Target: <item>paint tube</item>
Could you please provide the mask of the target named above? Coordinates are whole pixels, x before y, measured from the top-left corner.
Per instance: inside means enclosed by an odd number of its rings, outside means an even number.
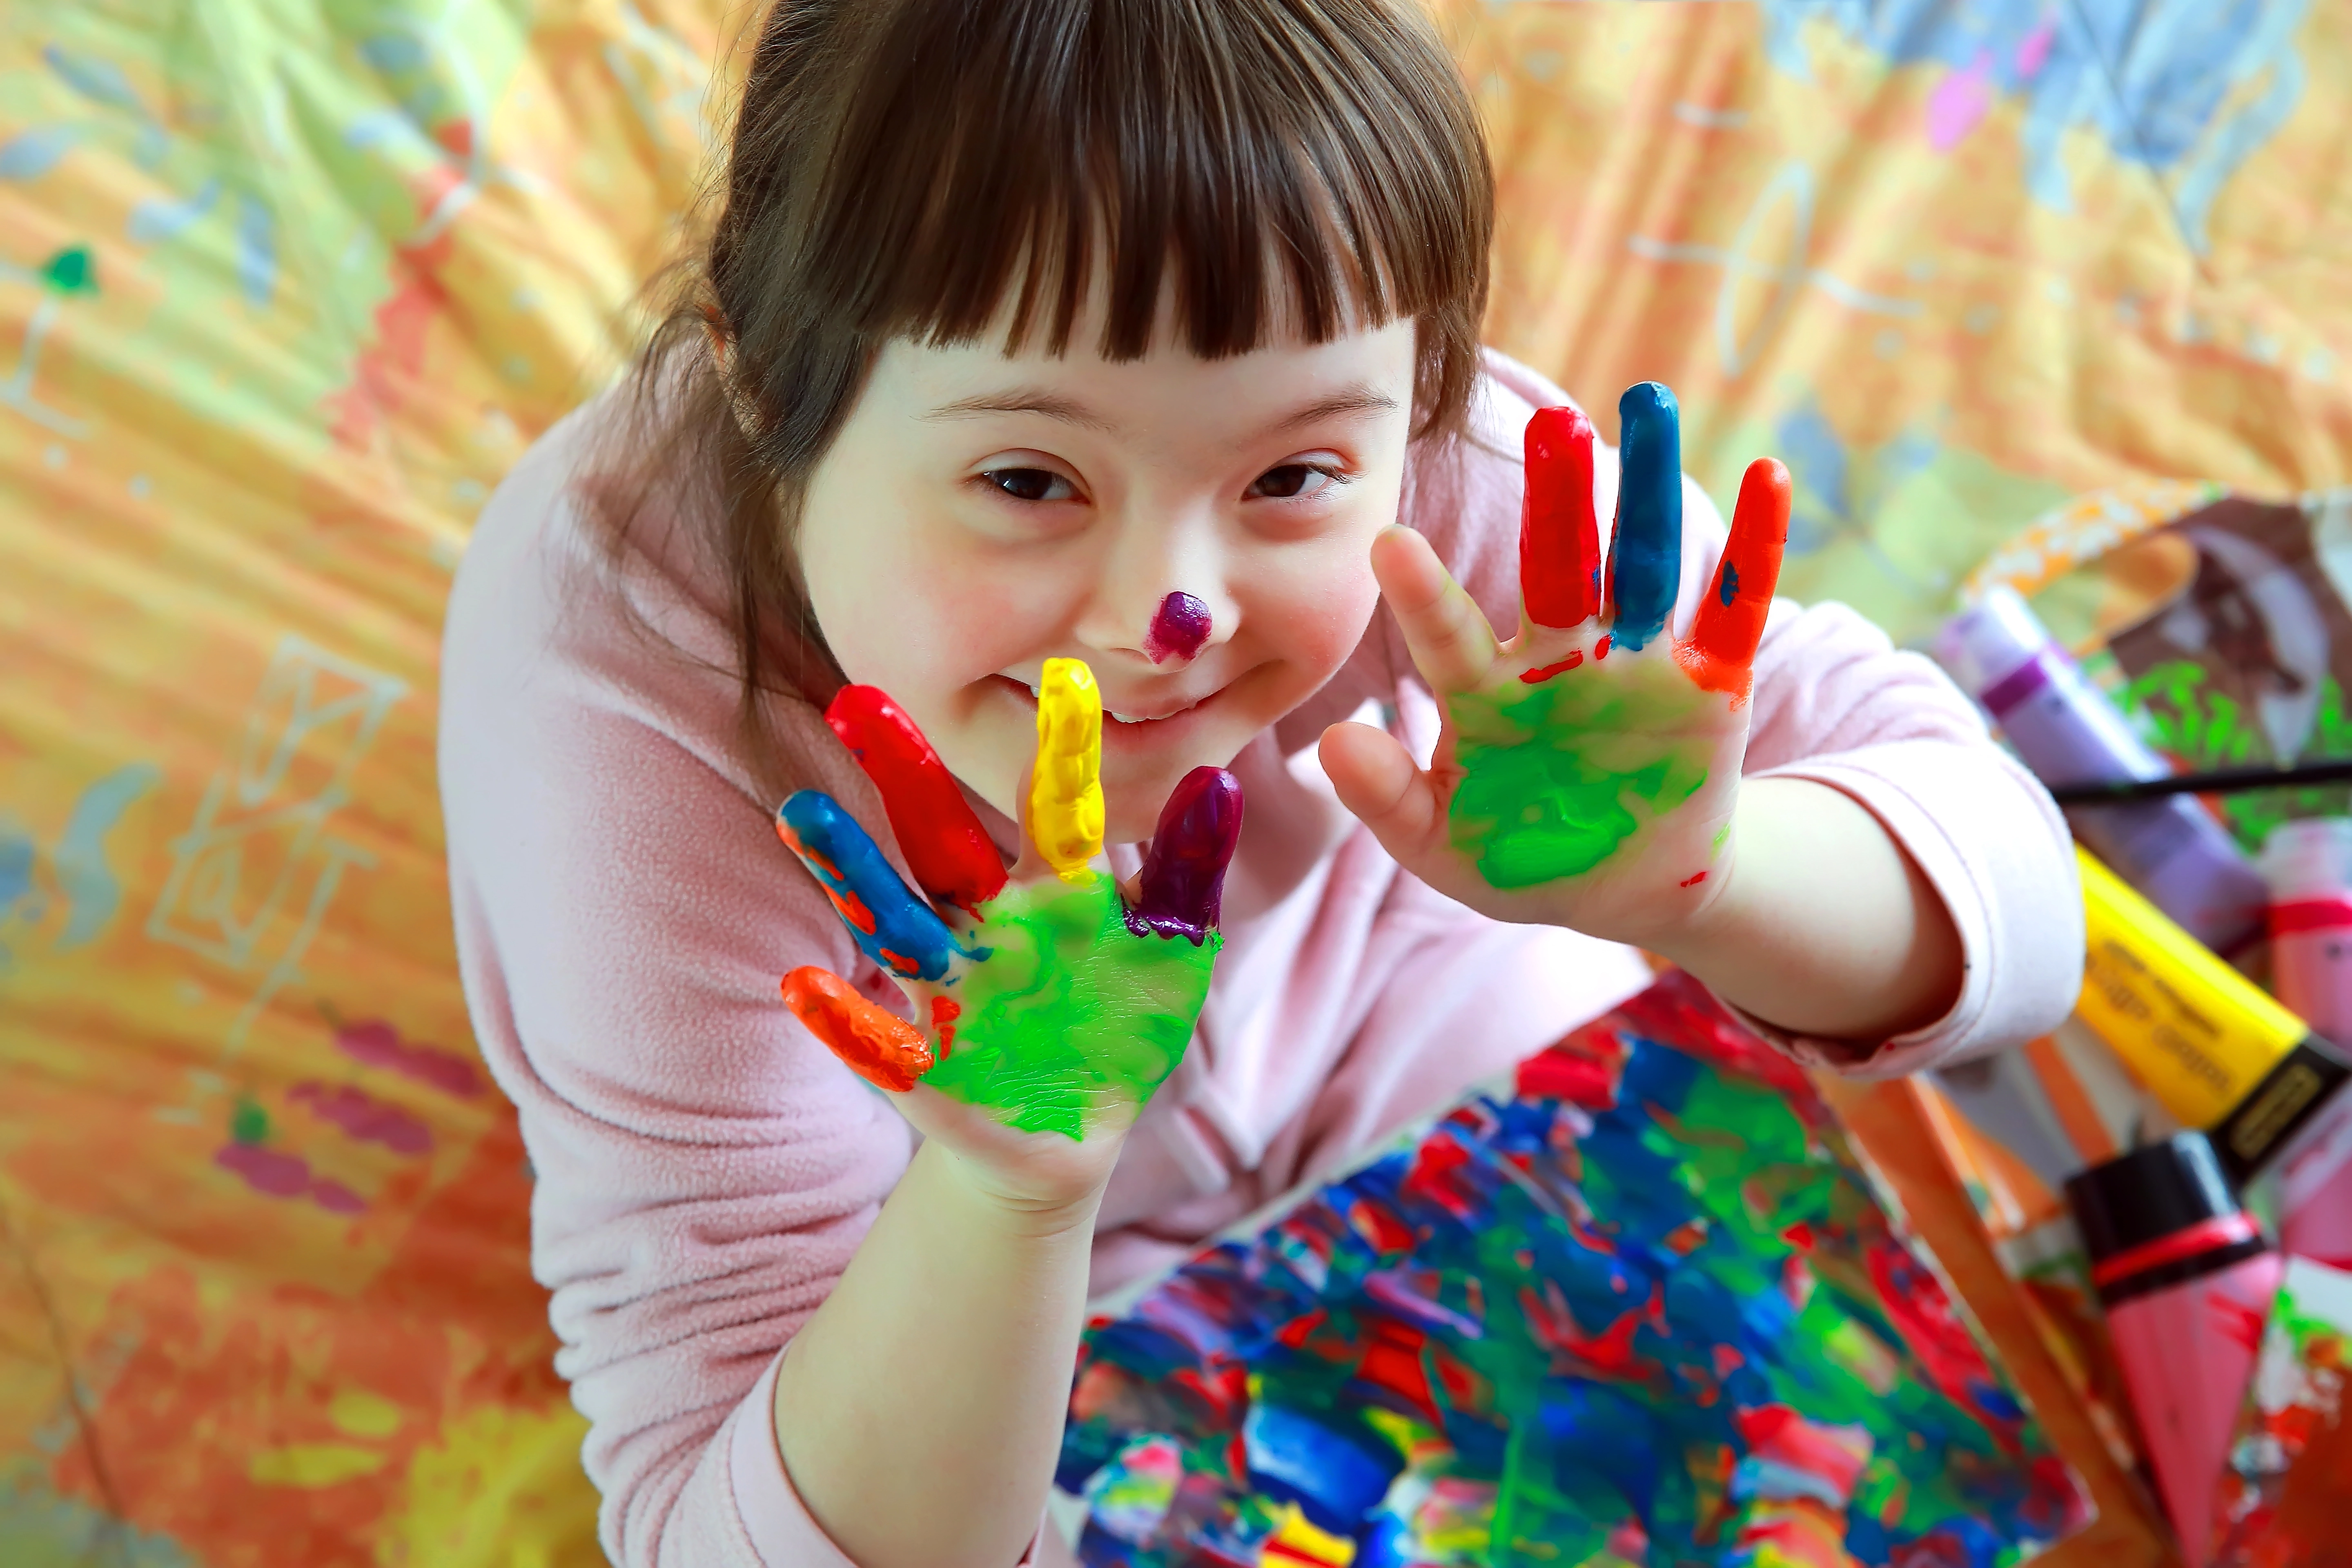
[[[2238,1184],[2289,1158],[2326,1132],[2342,1109],[2352,1066],[2299,1018],[2215,955],[2078,847],[2087,928],[2085,974],[2076,1015],[2115,1050],[2144,1085],[2184,1126],[2207,1131],[2224,1171]]]
[[[2094,1278],[2147,1447],[2158,1492],[2191,1568],[2206,1563],[2216,1500],[2239,1413],[2284,1264],[2237,1199],[2210,1143],[2190,1131],[2084,1172],[2066,1184],[2068,1199],[2089,1252]]]
[[[2261,865],[2273,894],[2269,918],[2273,991],[2279,1000],[2319,1034],[2335,1040],[2352,1038],[2352,818],[2316,818],[2282,824],[2266,841]],[[2282,1247],[2286,1252],[2352,1270],[2352,1092],[2337,1096],[2280,1164],[2277,1198]]]
[[[2014,591],[1999,585],[1942,628],[1935,653],[1954,678],[1991,716],[2019,758],[2050,786],[2161,778],[2173,772],[2107,697],[2095,687]],[[2200,941],[2223,952],[2232,952],[2259,935],[2267,896],[2261,878],[2223,826],[2190,795],[2126,805],[2070,808],[2067,816],[2078,837]]]

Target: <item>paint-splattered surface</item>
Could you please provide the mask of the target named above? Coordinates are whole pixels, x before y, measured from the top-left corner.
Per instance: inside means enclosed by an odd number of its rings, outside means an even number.
[[[2347,1409],[2347,1383],[2352,1380],[2352,1274],[2306,1258],[2290,1258],[2267,1328],[2215,1506],[2216,1531],[2210,1561],[2218,1568],[2330,1568],[2352,1560],[2352,1525],[2347,1525],[2347,1500],[2352,1500],[2352,1409]]]
[[[1728,1020],[1688,979],[1675,974],[1522,1069],[1515,1096],[1477,1098],[1250,1236],[1211,1248],[1087,1335],[1059,1480],[1090,1503],[1080,1552],[1088,1564],[1275,1563],[1431,1564],[1948,1564],[1983,1568],[2021,1561],[2086,1521],[2084,1496],[1876,1197],[1828,1111],[1797,1071]]]
[[[0,0],[0,1562],[299,1568],[597,1563],[576,1417],[549,1371],[543,1299],[521,1263],[529,1186],[513,1126],[475,1060],[454,973],[431,759],[440,606],[473,515],[518,453],[615,359],[633,284],[658,255],[703,158],[707,63],[743,8],[708,0]],[[1777,451],[1798,480],[1788,589],[1847,597],[1900,635],[1927,624],[1952,579],[2048,506],[2136,475],[2179,474],[2282,495],[2352,473],[2352,313],[2343,300],[2352,10],[2300,0],[2150,6],[2126,0],[1801,0],[1696,7],[1438,0],[1494,133],[1503,213],[1491,338],[1608,413],[1620,388],[1654,376],[1682,395],[1686,459],[1726,503],[1747,458]]]

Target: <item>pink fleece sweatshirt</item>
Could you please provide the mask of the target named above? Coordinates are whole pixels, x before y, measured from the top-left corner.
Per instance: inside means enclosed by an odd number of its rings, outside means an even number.
[[[559,1369],[592,1425],[583,1463],[601,1493],[604,1548],[625,1568],[808,1568],[848,1563],[803,1508],[780,1461],[770,1413],[779,1352],[830,1290],[910,1156],[910,1131],[886,1100],[843,1068],[781,1005],[778,976],[818,963],[895,1001],[770,826],[778,799],[754,784],[739,740],[726,587],[672,504],[614,563],[598,552],[570,489],[594,440],[594,405],[543,437],[486,507],[457,581],[446,626],[439,749],[457,933],[479,1047],[519,1113],[535,1173],[534,1272],[551,1290]],[[1213,1232],[1613,1004],[1646,983],[1635,952],[1564,930],[1492,923],[1406,876],[1339,804],[1314,759],[1319,731],[1349,715],[1381,721],[1425,759],[1440,719],[1385,611],[1328,686],[1234,758],[1249,805],[1224,903],[1225,947],[1190,1052],[1138,1122],[1103,1203],[1092,1283],[1107,1289],[1175,1260]],[[1890,1075],[2030,1037],[2064,1016],[2080,984],[2083,923],[2065,828],[2043,791],[1992,745],[1976,712],[1941,674],[1842,605],[1775,605],[1758,663],[1748,773],[1816,779],[1856,797],[1902,842],[1946,901],[1967,949],[1962,994],[1945,1019],[1884,1047],[1864,1070]],[[1533,407],[1568,399],[1526,368],[1490,354],[1475,412],[1481,445],[1417,458],[1403,510],[1499,627],[1516,626],[1520,430]],[[813,707],[780,697],[772,709],[798,784],[827,789],[895,851],[877,796]],[[1682,605],[1695,605],[1724,540],[1717,509],[1687,480]],[[1615,454],[1602,455],[1599,514],[1613,510]]]

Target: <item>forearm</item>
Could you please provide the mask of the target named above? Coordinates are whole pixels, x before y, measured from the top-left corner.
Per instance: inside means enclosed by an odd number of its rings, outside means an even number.
[[[1744,1010],[1790,1032],[1868,1045],[1932,1022],[1949,1010],[1958,995],[1963,963],[1961,942],[1939,895],[1870,811],[1842,791],[1804,779],[1762,779],[1744,787],[1736,809],[1732,871],[1723,893],[1701,915],[1650,946]]]
[[[1066,1207],[1023,1211],[981,1193],[939,1142],[921,1147],[833,1293],[794,1340],[779,1372],[774,1418],[786,1469],[810,1513],[848,1556],[867,1568],[1012,1568],[1035,1531],[1055,1464],[1080,1328],[1098,1191]]]

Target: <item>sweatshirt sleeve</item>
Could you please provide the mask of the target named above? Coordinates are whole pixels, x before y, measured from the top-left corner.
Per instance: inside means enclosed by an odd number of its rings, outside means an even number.
[[[517,1108],[534,1176],[532,1268],[551,1293],[558,1370],[590,1424],[583,1464],[601,1494],[600,1541],[619,1568],[832,1568],[848,1563],[795,1495],[780,1459],[771,1411],[779,1354],[832,1289],[908,1160],[911,1135],[895,1110],[833,1058],[781,1005],[777,977],[797,963],[821,963],[884,995],[817,890],[775,839],[768,804],[731,761],[734,686],[708,663],[618,621],[573,542],[567,563],[554,464],[527,460],[486,513],[453,595],[445,640],[440,763],[458,952],[474,1026],[487,1063]],[[879,813],[845,756],[838,778],[818,779],[869,822]],[[822,756],[822,721],[806,709],[782,717],[804,750]],[[654,606],[694,646],[691,606]]]
[[[1929,659],[1895,647],[1880,629],[1844,605],[1775,601],[1757,660],[1746,777],[1801,777],[1841,790],[1866,807],[1918,867],[1943,900],[1962,941],[1965,968],[1960,995],[1948,1015],[1925,1028],[1888,1040],[1858,1065],[1846,1047],[1794,1036],[1750,1017],[1751,1025],[1805,1061],[1865,1079],[1895,1076],[2015,1044],[2053,1028],[2072,1008],[2081,984],[2084,929],[2069,832],[2047,792],[1994,742],[1976,709]],[[1414,486],[1409,520],[1431,540],[1503,637],[1517,626],[1517,526],[1524,483],[1520,433],[1533,409],[1571,401],[1541,375],[1489,351],[1471,443]],[[1710,498],[1685,475],[1683,571],[1673,630],[1683,636],[1724,548],[1725,524]],[[1617,486],[1616,452],[1603,444],[1595,462],[1596,505],[1605,546]],[[1394,662],[1408,670],[1411,661],[1391,623]]]

